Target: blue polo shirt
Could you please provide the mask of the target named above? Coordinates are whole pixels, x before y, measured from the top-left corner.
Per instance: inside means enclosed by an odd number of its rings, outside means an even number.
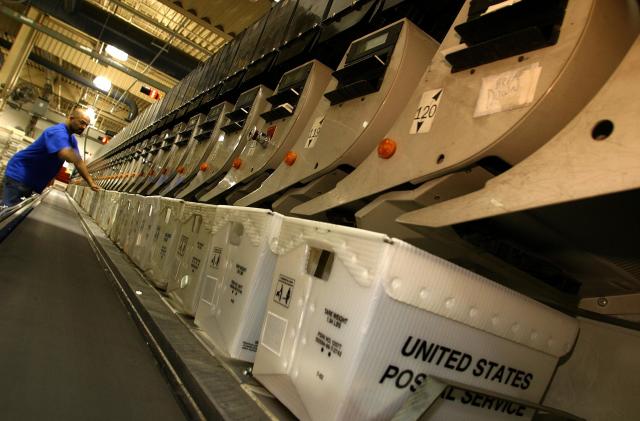
[[[35,142],[26,148],[16,153],[9,161],[6,168],[5,175],[30,187],[39,194],[57,174],[65,160],[58,158],[57,153],[62,149],[71,147],[79,154],[77,142],[73,134],[69,133],[66,124],[62,123],[46,128]]]

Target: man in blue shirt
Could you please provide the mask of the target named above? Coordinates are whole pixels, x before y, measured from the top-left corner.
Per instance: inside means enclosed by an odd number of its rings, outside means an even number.
[[[99,188],[90,175],[84,162],[80,155],[74,134],[81,135],[90,122],[90,118],[84,109],[75,108],[70,115],[65,123],[61,123],[45,129],[34,143],[14,155],[10,160],[5,171],[3,191],[3,203],[7,206],[12,206],[20,202],[22,197],[28,197],[34,192],[40,193],[56,175],[65,161],[73,163],[80,174],[94,191],[98,192]]]

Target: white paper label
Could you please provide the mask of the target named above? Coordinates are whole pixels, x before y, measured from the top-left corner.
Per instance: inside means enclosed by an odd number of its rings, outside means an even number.
[[[318,138],[320,130],[324,121],[324,115],[316,118],[310,131],[307,140],[305,144],[305,148],[313,148]]]
[[[410,134],[426,133],[429,132],[437,112],[438,106],[443,94],[443,88],[430,90],[423,93],[411,123]]]
[[[256,148],[256,142],[251,142],[251,143],[248,147],[247,152],[247,156],[250,157],[254,155]]]
[[[541,70],[539,63],[534,63],[528,66],[523,67],[483,78],[479,96],[474,113],[474,117],[484,116],[525,106],[533,101]]]

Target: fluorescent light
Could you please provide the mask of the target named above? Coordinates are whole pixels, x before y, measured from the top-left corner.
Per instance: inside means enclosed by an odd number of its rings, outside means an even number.
[[[89,117],[91,122],[94,122],[96,117],[96,112],[92,107],[88,107],[86,110],[86,112]]]
[[[94,78],[93,83],[97,88],[104,92],[108,92],[111,88],[112,83],[109,79],[103,76],[98,76]]]
[[[106,53],[116,59],[120,61],[127,61],[128,59],[128,54],[114,46],[110,45],[107,45],[105,49]]]

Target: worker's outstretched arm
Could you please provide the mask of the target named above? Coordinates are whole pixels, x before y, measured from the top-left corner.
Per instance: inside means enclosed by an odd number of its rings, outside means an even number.
[[[76,152],[73,148],[65,148],[58,151],[58,157],[74,165],[81,175],[92,189],[92,190],[97,191],[101,188],[95,183],[88,170],[85,163]]]

